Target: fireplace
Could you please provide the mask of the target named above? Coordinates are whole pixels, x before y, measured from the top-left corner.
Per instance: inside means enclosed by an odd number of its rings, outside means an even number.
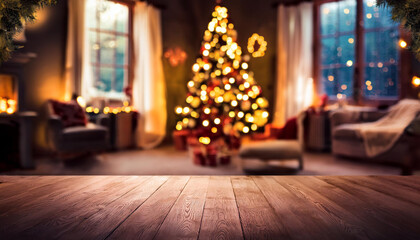
[[[16,51],[10,60],[0,64],[0,130],[2,139],[0,149],[0,164],[4,159],[8,160],[10,155],[14,155],[14,149],[18,149],[19,153],[18,152],[19,163],[21,167],[26,168],[34,167],[34,163],[32,160],[33,124],[37,115],[35,112],[28,111],[25,107],[24,94],[25,90],[24,77],[24,65],[37,56],[36,54],[30,53],[24,53],[20,51]],[[16,141],[10,140],[12,139],[16,139]]]
[[[12,75],[4,74],[0,74],[0,114],[14,114],[18,109],[18,92],[17,79]]]

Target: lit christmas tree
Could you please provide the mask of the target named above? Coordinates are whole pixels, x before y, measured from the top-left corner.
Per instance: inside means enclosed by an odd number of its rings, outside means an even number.
[[[267,110],[268,102],[261,94],[261,87],[257,85],[252,72],[248,70],[250,57],[249,55],[242,56],[242,51],[236,40],[237,35],[233,24],[229,22],[227,8],[218,5],[212,14],[213,18],[205,31],[199,56],[192,68],[194,75],[188,83],[188,92],[186,100],[187,106],[177,106],[175,110],[179,117],[176,127],[177,130],[188,129],[194,130],[194,134],[202,144],[208,145],[214,140],[223,137],[238,136],[257,131],[267,124],[269,114]]]

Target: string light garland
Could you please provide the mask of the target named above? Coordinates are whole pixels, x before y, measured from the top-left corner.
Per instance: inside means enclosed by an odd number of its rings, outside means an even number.
[[[101,111],[99,108],[91,106],[86,107],[85,109],[86,113],[92,113],[97,114],[101,113],[106,114],[116,114],[124,112],[126,113],[130,113],[134,111],[134,107],[128,105],[130,104],[126,101],[124,101],[122,107],[104,107]],[[176,111],[178,112],[179,110],[177,107]],[[182,112],[182,107],[181,109],[181,114]]]

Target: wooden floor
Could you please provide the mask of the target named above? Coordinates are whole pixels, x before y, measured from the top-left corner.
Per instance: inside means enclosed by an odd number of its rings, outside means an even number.
[[[13,176],[0,176],[0,239],[420,239],[420,177],[339,177],[261,176],[257,177],[231,176],[191,176],[31,176],[27,177]]]

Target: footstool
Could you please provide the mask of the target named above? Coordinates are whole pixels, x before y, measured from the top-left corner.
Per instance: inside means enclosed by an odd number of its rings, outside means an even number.
[[[271,160],[276,160],[280,161],[285,160],[295,159],[299,161],[299,170],[303,170],[302,148],[298,140],[268,140],[266,141],[262,141],[252,142],[242,145],[239,151],[239,156],[244,159],[257,159],[266,161]]]

